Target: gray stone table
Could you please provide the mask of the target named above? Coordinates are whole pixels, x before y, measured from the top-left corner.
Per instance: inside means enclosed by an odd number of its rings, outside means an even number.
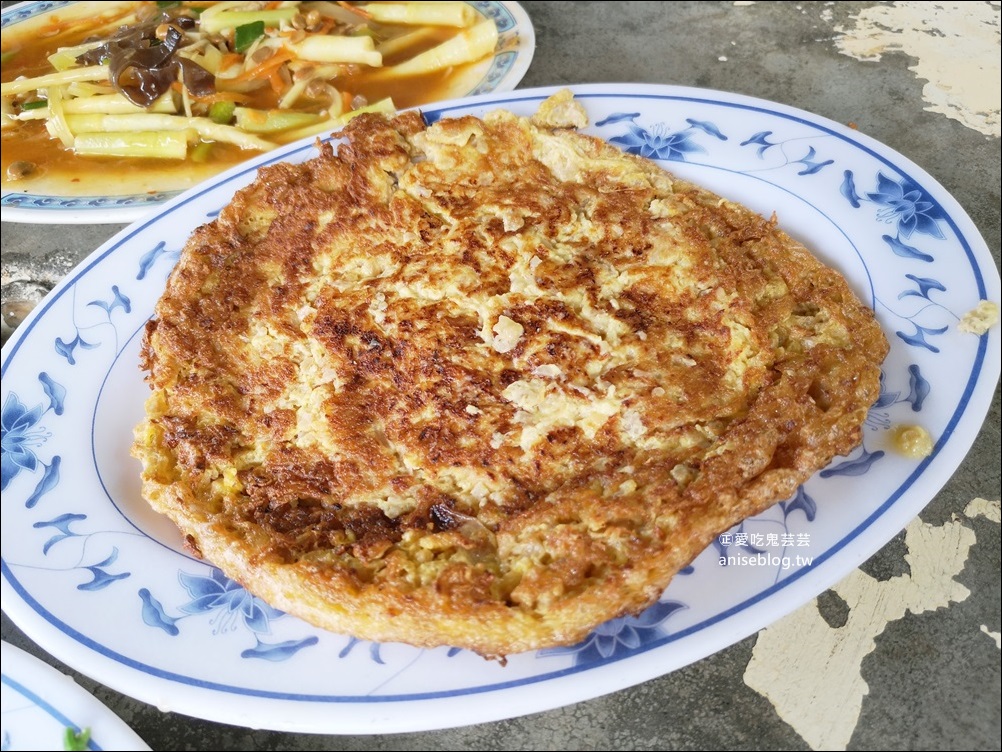
[[[441,731],[375,736],[323,736],[250,730],[164,712],[105,687],[65,667],[35,645],[4,615],[2,637],[69,673],[122,718],[155,750],[701,749],[999,749],[1000,743],[1000,461],[999,394],[997,384],[991,410],[970,454],[913,525],[914,539],[900,534],[849,577],[783,622],[786,635],[817,634],[819,617],[828,641],[813,647],[791,638],[787,649],[760,633],[673,673],[606,696],[528,716]],[[984,236],[998,266],[1000,237],[999,3],[707,2],[525,2],[537,34],[536,58],[520,87],[597,82],[671,83],[741,93],[794,106],[855,127],[924,167],[960,202]],[[4,336],[41,294],[121,227],[109,225],[44,226],[2,223],[2,293]],[[946,558],[952,551],[935,549],[921,534],[947,525],[959,525],[976,538],[959,565],[945,576],[950,591],[941,604],[894,609],[903,584],[940,588],[919,571],[918,557]],[[821,674],[805,677],[804,650],[825,652]],[[749,664],[770,669],[772,679],[752,679]]]

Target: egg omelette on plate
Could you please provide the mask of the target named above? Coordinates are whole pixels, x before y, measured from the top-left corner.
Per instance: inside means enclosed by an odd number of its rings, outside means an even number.
[[[152,391],[135,441],[147,500],[177,524],[191,549],[268,603],[321,627],[369,640],[463,647],[491,657],[579,641],[605,620],[639,612],[656,601],[671,579],[721,532],[792,494],[813,473],[858,445],[866,412],[879,394],[879,369],[888,345],[872,314],[840,276],[765,218],[576,130],[588,121],[580,103],[561,91],[528,118],[501,111],[425,124],[419,113],[359,116],[345,128],[341,144],[302,164],[269,165],[211,222],[192,234],[147,327],[142,357]]]

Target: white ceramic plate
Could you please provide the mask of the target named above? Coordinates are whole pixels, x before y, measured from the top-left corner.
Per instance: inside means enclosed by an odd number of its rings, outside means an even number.
[[[85,729],[90,731],[88,750],[149,750],[148,746],[118,717],[70,678],[40,660],[7,642],[2,642],[2,670],[0,674],[0,721],[3,750],[62,750],[67,727],[78,733]]]
[[[106,192],[102,187],[103,195],[70,196],[11,191],[5,187],[0,194],[3,221],[38,223],[129,223],[137,220],[179,193],[168,191],[141,192],[125,195],[110,180]],[[517,2],[486,0],[468,1],[484,17],[494,18],[498,26],[499,38],[494,58],[478,65],[456,84],[450,96],[460,97],[513,90],[528,70],[535,50],[535,34],[530,18]],[[20,3],[4,10],[0,24],[5,34],[19,25],[37,21],[39,16],[57,11],[78,3],[45,1]]]
[[[792,498],[722,537],[671,583],[661,601],[641,616],[607,623],[579,646],[512,656],[505,667],[464,651],[363,643],[316,629],[265,606],[213,569],[185,554],[176,529],[148,509],[139,495],[138,463],[128,457],[132,428],[140,419],[146,390],[137,365],[140,334],[189,231],[214,217],[236,189],[252,181],[255,165],[283,159],[298,161],[315,154],[310,143],[284,148],[185,194],[99,248],[41,304],[2,351],[3,459],[2,605],[13,620],[50,653],[106,685],[165,709],[245,726],[327,733],[377,733],[439,728],[516,716],[594,697],[667,673],[741,639],[802,604],[857,566],[906,525],[946,482],[970,447],[986,413],[999,373],[999,329],[979,337],[957,331],[957,319],[984,299],[1000,300],[999,277],[985,243],[961,208],[933,179],[910,161],[855,131],[786,106],[719,92],[660,86],[598,85],[576,87],[594,124],[589,130],[769,215],[845,274],[864,301],[873,305],[893,347],[884,366],[883,393],[868,417],[863,446],[814,477]],[[426,109],[427,119],[504,107],[528,115],[552,89],[479,97]],[[921,423],[935,438],[935,451],[921,462],[891,452],[887,427],[899,423]]]

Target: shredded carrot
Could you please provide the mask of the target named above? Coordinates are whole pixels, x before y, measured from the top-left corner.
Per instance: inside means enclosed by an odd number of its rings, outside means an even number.
[[[269,84],[275,93],[280,94],[286,89],[286,85],[281,76],[278,68],[276,68],[268,77]]]
[[[246,101],[250,98],[244,94],[236,92],[217,91],[213,94],[202,97],[194,98],[200,103],[210,105],[218,101],[232,101],[237,103],[241,103]]]
[[[343,0],[338,0],[337,4],[348,10],[352,12],[360,15],[366,18],[370,18],[371,14],[364,10],[364,8],[355,6],[352,4]]]
[[[45,37],[54,35],[68,30],[80,23],[79,19],[69,19],[65,20],[57,15],[52,15],[45,24],[39,31],[39,36]],[[109,24],[121,19],[133,13],[136,9],[131,7],[127,7],[114,12],[100,15],[93,23],[97,26]]]
[[[255,67],[248,70],[231,79],[232,82],[237,82],[264,79],[268,78],[283,64],[293,59],[295,55],[287,50],[283,50],[273,55]]]
[[[57,15],[53,15],[42,28],[40,31],[40,36],[45,36],[54,35],[70,27],[70,23],[62,21]]]
[[[244,59],[244,55],[239,53],[225,53],[220,60],[220,68],[225,69],[238,64],[242,64]]]

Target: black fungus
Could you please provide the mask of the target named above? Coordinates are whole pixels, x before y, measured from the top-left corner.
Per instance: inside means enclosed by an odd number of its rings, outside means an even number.
[[[122,27],[112,37],[76,58],[81,65],[109,64],[111,80],[116,89],[137,106],[148,107],[168,90],[180,77],[188,91],[196,97],[208,96],[215,91],[213,74],[195,62],[174,54],[183,46],[184,36],[181,30],[194,28],[194,19],[164,12],[141,24]],[[168,26],[163,40],[157,37],[157,29],[163,25]]]

